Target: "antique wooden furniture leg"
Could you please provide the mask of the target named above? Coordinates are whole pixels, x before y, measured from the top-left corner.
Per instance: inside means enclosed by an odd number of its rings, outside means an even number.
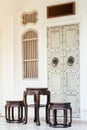
[[[8,120],[7,117],[7,105],[5,105],[5,116],[6,122]]]
[[[18,120],[20,120],[20,107],[18,107]]]
[[[46,123],[49,124],[49,119],[50,121],[49,116],[50,112],[48,108],[50,103],[50,91],[48,91],[47,94],[47,98],[46,111]]]
[[[24,90],[23,97],[24,104],[25,108],[24,106],[25,111],[24,115],[25,113],[23,123],[26,124],[27,122],[27,117],[28,119],[27,115],[28,117],[28,112],[27,99],[26,92]]]
[[[36,94],[36,110],[37,114],[36,119],[36,125],[40,126],[38,125],[40,125],[39,112],[40,100],[40,95],[38,94]]]
[[[34,106],[35,104],[34,111],[34,122],[38,121],[37,120],[37,116],[36,105],[36,95],[34,95]]]
[[[8,107],[8,122],[10,122],[10,107]]]
[[[72,108],[70,106],[70,120],[69,124],[71,127],[72,121]]]
[[[65,109],[64,112],[64,125],[66,128],[67,124],[67,109]]]
[[[14,120],[14,108],[12,106],[12,120]]]
[[[27,120],[28,116],[27,118],[28,114],[28,107],[29,106],[25,105],[25,117],[23,121],[24,124],[28,123],[27,122]]]
[[[57,123],[57,110],[53,110],[53,121],[54,127]]]
[[[21,119],[23,119],[23,107],[21,107],[21,114],[20,112],[21,116]]]

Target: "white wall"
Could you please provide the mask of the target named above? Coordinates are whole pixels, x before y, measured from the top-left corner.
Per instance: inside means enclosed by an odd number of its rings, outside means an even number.
[[[0,103],[1,112],[0,113],[4,114],[4,107],[7,99],[8,100],[13,99],[14,95],[13,91],[14,87],[14,75],[13,70],[14,72],[13,68],[14,64],[14,50],[12,49],[14,49],[13,45],[14,47],[13,36],[13,18],[14,17],[10,16],[5,20],[7,21],[4,21],[1,29],[2,35],[0,35],[0,51],[1,49],[0,54],[0,64],[1,62],[0,67],[0,80],[1,78],[0,85],[0,94],[1,98]]]
[[[4,99],[2,100],[14,98],[15,99],[22,99],[23,93],[26,87],[47,87],[47,36],[46,29],[48,26],[63,25],[67,24],[80,23],[80,70],[80,105],[81,115],[81,119],[86,120],[87,120],[87,103],[86,99],[87,83],[87,62],[86,58],[87,52],[87,35],[86,37],[87,31],[87,7],[86,9],[87,2],[86,0],[82,1],[78,0],[75,0],[76,4],[76,15],[70,16],[61,17],[49,19],[46,18],[46,9],[47,5],[49,5],[67,2],[71,2],[73,0],[49,0],[51,1],[45,0],[40,0],[42,1],[35,0],[33,0],[27,4],[17,15],[16,13],[14,18],[13,20],[11,16],[4,24],[3,29],[3,48],[2,46],[3,53],[2,51],[3,54],[2,59],[3,57],[2,74],[3,74],[2,78],[3,95]],[[28,29],[29,28],[34,28],[38,30],[39,38],[39,64],[39,78],[35,80],[23,80],[22,77],[22,61],[21,36],[26,29]],[[31,23],[24,26],[22,25],[22,21],[21,17],[24,11],[25,12],[33,11],[35,8],[38,13],[38,20],[36,24],[31,24]],[[14,40],[13,38],[14,36]]]
[[[2,27],[0,27],[0,95],[1,99],[0,101],[0,105],[1,107],[2,105],[2,95],[3,97],[2,92]],[[1,114],[1,110],[2,110],[0,106],[0,115]]]

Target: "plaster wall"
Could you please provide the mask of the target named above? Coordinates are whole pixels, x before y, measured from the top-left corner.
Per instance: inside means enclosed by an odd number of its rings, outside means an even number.
[[[76,14],[71,16],[58,17],[56,18],[47,19],[46,14],[46,8],[48,5],[59,4],[67,2],[71,2],[73,0],[61,0],[63,1],[57,0],[42,0],[40,1],[36,0],[32,0],[26,5],[24,7],[20,12],[14,15],[12,16],[14,17],[9,16],[8,21],[5,22],[3,26],[3,33],[2,52],[2,60],[3,58],[2,65],[2,89],[4,101],[3,104],[4,107],[5,100],[13,98],[14,99],[22,99],[23,97],[23,92],[26,88],[27,87],[47,87],[47,27],[50,26],[55,26],[71,24],[75,23],[79,23],[80,25],[80,35],[79,39],[80,47],[80,109],[81,117],[79,117],[83,120],[87,120],[87,103],[86,99],[87,91],[87,62],[86,58],[87,52],[87,35],[86,37],[87,31],[87,7],[86,9],[87,1],[85,0],[83,1],[75,0],[76,4]],[[28,29],[31,28],[38,30],[38,43],[39,63],[39,75],[38,79],[28,80],[22,78],[22,52],[21,37],[24,31]],[[32,23],[25,25],[22,24],[22,20],[21,15],[22,17],[23,12],[27,12],[35,10],[38,12],[38,20],[36,24],[32,24]]]

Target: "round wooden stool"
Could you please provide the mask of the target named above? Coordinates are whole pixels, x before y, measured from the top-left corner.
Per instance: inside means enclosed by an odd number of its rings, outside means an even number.
[[[50,103],[49,108],[49,122],[50,126],[55,127],[70,127],[72,122],[72,109],[70,105],[71,104],[67,102],[65,103]],[[64,114],[63,116],[64,120],[63,118],[64,122],[62,123],[58,123],[57,118],[58,115],[57,114],[58,111],[56,110],[62,110]],[[50,114],[52,111],[52,122],[50,118],[51,115]],[[68,117],[68,115],[68,109],[70,113],[70,117]],[[68,122],[68,118],[70,119]]]
[[[5,110],[5,117],[7,122],[11,123],[12,122],[16,122],[20,123],[23,122],[23,109],[24,105],[23,101],[6,101]],[[16,107],[18,109],[17,111],[17,115],[16,112]],[[16,116],[17,116],[17,117],[16,118]]]

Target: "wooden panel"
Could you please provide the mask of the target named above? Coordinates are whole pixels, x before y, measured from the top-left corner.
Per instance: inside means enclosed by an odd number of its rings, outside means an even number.
[[[47,18],[50,18],[62,16],[71,15],[75,14],[75,2],[69,2],[71,3],[67,3],[56,5],[48,6],[47,9]]]

